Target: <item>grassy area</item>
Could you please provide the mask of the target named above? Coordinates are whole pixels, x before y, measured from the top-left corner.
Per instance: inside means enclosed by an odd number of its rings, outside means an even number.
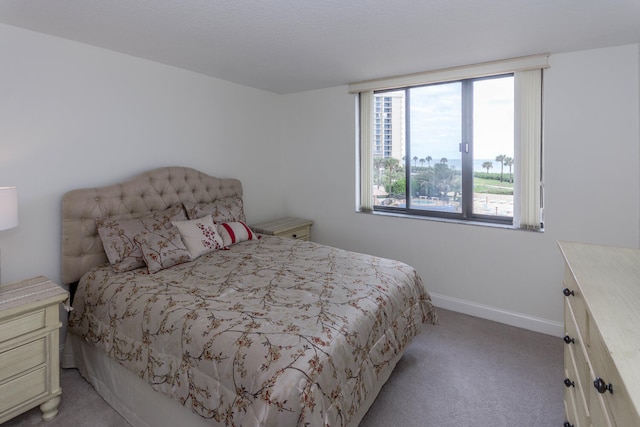
[[[501,182],[497,180],[474,177],[474,192],[477,193],[500,194],[505,195],[513,195],[513,183],[503,181]]]

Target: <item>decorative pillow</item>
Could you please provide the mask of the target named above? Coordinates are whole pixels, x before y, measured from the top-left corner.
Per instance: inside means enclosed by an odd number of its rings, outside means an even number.
[[[191,260],[189,252],[182,241],[180,233],[176,227],[172,227],[167,230],[159,230],[155,232],[151,232],[145,231],[137,235],[133,240],[138,244],[140,248],[149,273],[151,274],[172,266],[186,262]]]
[[[172,221],[186,220],[186,214],[181,206],[176,206],[163,211],[156,212],[150,215],[138,218],[121,219],[115,218],[104,218],[96,220],[96,225],[106,254],[114,269],[119,272],[127,271],[144,266],[145,264],[140,247],[134,241],[135,236],[145,231],[152,232],[170,228]]]
[[[225,246],[227,247],[238,242],[257,239],[256,235],[252,231],[244,222],[239,221],[235,222],[229,222],[216,225],[218,232],[222,238]]]
[[[246,221],[245,215],[243,209],[243,199],[237,196],[228,197],[220,199],[207,203],[202,203],[184,202],[184,206],[186,210],[189,219],[195,219],[203,217],[207,215],[211,215],[214,223],[218,224],[219,223],[239,221]]]
[[[204,254],[217,250],[224,249],[224,244],[222,238],[218,233],[212,219],[211,215],[207,215],[201,218],[183,221],[174,221],[173,223],[178,229],[184,243],[190,254],[193,260]]]

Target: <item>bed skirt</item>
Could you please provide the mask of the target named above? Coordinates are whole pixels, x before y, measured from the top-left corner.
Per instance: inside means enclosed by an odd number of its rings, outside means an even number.
[[[208,427],[220,425],[213,420],[207,420],[202,418],[172,399],[154,390],[148,384],[98,349],[72,334],[67,335],[61,363],[63,369],[77,368],[81,374],[94,388],[103,399],[112,407],[130,424],[134,427],[173,427],[177,425],[185,427]],[[380,381],[375,384],[375,388],[354,416],[350,425],[354,427],[358,425],[390,376],[402,354],[398,354],[380,373]]]

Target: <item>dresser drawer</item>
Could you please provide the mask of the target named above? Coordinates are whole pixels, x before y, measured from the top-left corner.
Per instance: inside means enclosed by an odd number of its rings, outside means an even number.
[[[46,327],[46,321],[45,308],[27,313],[1,321],[0,322],[0,343]]]
[[[18,375],[46,362],[46,338],[44,337],[39,339],[2,352],[0,352],[0,384],[12,377]]]
[[[586,400],[585,387],[585,383],[581,381],[577,371],[578,366],[574,354],[575,347],[570,346],[565,346],[564,354],[565,366],[565,377],[573,382],[573,386],[565,387],[565,400],[570,402],[569,406],[573,408],[574,412],[572,414],[568,412],[567,417],[572,421],[574,425],[581,426],[588,426],[590,417]]]
[[[565,297],[565,303],[569,305],[573,314],[577,328],[582,334],[588,334],[588,318],[586,304],[580,289],[577,284],[576,280],[571,271],[568,267],[565,267],[565,274],[563,283],[565,287],[565,291],[567,290],[571,292],[571,294]],[[588,339],[588,336],[584,336],[585,339]]]
[[[584,331],[578,329],[576,320],[571,306],[569,298],[565,298],[565,317],[564,321],[565,329],[565,337],[569,337],[569,343],[565,343],[565,362],[568,348],[571,348],[577,377],[582,385],[587,388],[591,381],[591,374],[587,360],[587,348],[583,338]],[[584,394],[588,398],[588,392]],[[586,322],[588,324],[588,316]]]
[[[621,426],[637,426],[639,421],[635,416],[635,411],[625,386],[603,341],[596,327],[590,331],[590,339],[591,347],[590,358],[593,370],[590,387],[591,387],[591,394],[600,398],[604,405],[604,409],[610,413],[616,425]],[[607,387],[611,384],[612,392],[607,390],[603,393],[599,393],[594,385],[596,377],[600,378]]]
[[[591,426],[596,427],[616,427],[611,418],[601,395],[597,393],[591,393],[589,404],[591,416]],[[633,426],[633,424],[619,424],[620,427]]]
[[[34,399],[46,394],[46,377],[47,371],[45,366],[42,367],[5,383],[0,385],[0,396],[3,396],[0,400],[0,413],[11,408],[24,403],[25,404]]]

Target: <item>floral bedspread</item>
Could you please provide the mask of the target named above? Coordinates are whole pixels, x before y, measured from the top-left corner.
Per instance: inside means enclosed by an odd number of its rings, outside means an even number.
[[[97,346],[159,391],[168,395],[215,425],[346,426],[379,380],[378,375],[421,329],[423,323],[435,322],[435,312],[420,278],[412,267],[400,262],[342,250],[309,242],[263,236],[260,240],[244,242],[154,274],[146,274],[145,268],[117,274],[107,265],[86,273],[79,284],[70,316],[69,331]]]

